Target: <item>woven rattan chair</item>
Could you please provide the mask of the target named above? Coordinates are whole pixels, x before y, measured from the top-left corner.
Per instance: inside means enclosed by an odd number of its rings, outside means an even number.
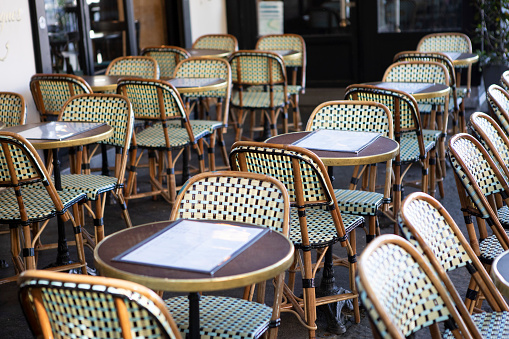
[[[456,74],[452,59],[447,54],[439,52],[404,51],[396,54],[392,62],[416,61],[437,62],[443,64],[447,69],[449,76],[449,85],[451,89],[451,94],[449,104],[449,113],[452,113],[452,133],[455,134],[459,132],[466,132],[465,110],[464,99],[467,95],[466,87],[458,88],[456,81]]]
[[[402,204],[399,221],[403,236],[415,246],[422,250],[445,285],[455,303],[459,305],[462,301],[446,272],[450,272],[463,267],[471,274],[471,282],[466,295],[467,297],[465,302],[470,314],[474,311],[475,302],[478,295],[476,288],[476,281],[479,282],[478,288],[489,303],[494,312],[473,314],[473,319],[481,332],[493,331],[497,333],[509,332],[509,328],[500,325],[506,323],[509,315],[509,307],[489,276],[487,272],[457,225],[449,214],[437,200],[423,193],[412,193]],[[488,337],[487,333],[483,333],[483,337]],[[468,313],[461,316],[467,317]]]
[[[160,75],[160,71],[159,66],[156,60],[149,56],[122,56],[124,57],[119,57],[111,61],[106,70],[106,75],[126,76],[130,77],[128,76],[146,79],[159,79]]]
[[[66,101],[73,96],[86,93],[92,93],[92,90],[88,84],[81,78],[77,76],[66,74],[36,74],[31,77],[30,84],[30,89],[37,109],[41,116],[41,121],[47,121],[49,116],[53,116],[55,120],[60,113]]]
[[[207,35],[203,35],[197,38],[192,45],[192,49],[216,49],[230,51],[228,52],[232,53],[238,50],[238,42],[235,36],[228,34],[209,34]]]
[[[19,290],[19,300],[34,336],[38,338],[164,338],[181,339],[180,335],[173,319],[161,299],[156,293],[141,285],[119,279],[42,271],[27,271],[22,274],[18,280]]]
[[[180,47],[174,46],[166,46],[162,46],[146,47],[141,51],[141,55],[146,56],[152,57],[156,60],[160,70],[160,78],[165,79],[173,78],[174,72],[176,67],[178,63],[190,57],[190,54],[184,49]]]
[[[0,224],[10,224],[11,254],[16,274],[28,269],[36,269],[36,251],[46,249],[40,242],[40,238],[49,220],[56,216],[65,221],[71,220],[73,224],[79,263],[52,268],[52,270],[67,270],[80,267],[86,275],[86,266],[80,225],[74,219],[68,211],[69,208],[85,198],[85,194],[56,190],[43,164],[36,151],[30,143],[20,135],[9,132],[0,132],[0,169],[0,186],[5,188],[0,191]],[[12,280],[12,277],[1,281],[5,282]],[[40,228],[39,222],[44,222]]]
[[[259,50],[270,51],[288,50],[298,51],[301,55],[297,58],[285,61],[285,65],[287,69],[288,81],[287,89],[291,99],[290,103],[293,109],[293,127],[296,131],[300,130],[302,125],[299,104],[299,95],[305,93],[306,79],[306,47],[304,39],[300,35],[287,33],[285,34],[277,34],[261,36],[258,40],[255,49]]]
[[[191,146],[198,156],[199,168],[200,173],[204,171],[204,161],[200,146],[202,138],[209,135],[209,131],[193,129],[189,122],[184,105],[178,92],[173,86],[164,81],[158,80],[142,80],[134,78],[126,78],[119,81],[117,88],[118,93],[126,96],[131,102],[135,117],[153,123],[153,125],[141,131],[134,134],[130,152],[130,160],[129,173],[125,195],[127,200],[149,196],[160,195],[172,205],[176,196],[175,164],[187,146]],[[152,191],[137,193],[136,176],[137,167],[145,150],[149,152],[149,174]],[[179,121],[181,127],[171,127],[167,124],[172,120]],[[166,175],[166,188],[163,187],[163,175]],[[156,151],[159,155],[158,164],[156,164]],[[171,151],[179,151],[174,158]],[[181,159],[187,162],[187,153]],[[189,167],[185,163],[183,167]]]
[[[229,169],[228,155],[225,144],[224,135],[227,131],[231,88],[231,70],[228,61],[224,59],[214,58],[190,58],[183,61],[177,65],[174,76],[176,78],[218,78],[227,81],[227,86],[221,89],[203,92],[191,92],[180,95],[187,104],[187,111],[190,112],[192,108],[191,101],[199,102],[200,119],[194,119],[190,120],[191,128],[200,130],[205,129],[209,131],[210,135],[210,139],[208,147],[209,163],[209,167],[212,172],[216,169],[215,162],[215,148],[216,142],[221,151],[224,165]],[[210,106],[209,101],[216,101],[215,109],[216,113],[216,119],[204,119],[203,110],[210,111]],[[174,123],[169,125],[176,125]]]
[[[74,174],[65,174],[61,176],[62,188],[66,191],[81,193],[86,193],[88,200],[95,202],[95,212],[89,208],[89,212],[93,215],[95,230],[95,240],[88,239],[92,247],[104,238],[104,221],[103,221],[106,193],[112,192],[122,210],[124,220],[128,228],[132,226],[123,194],[124,182],[124,176],[127,162],[128,152],[132,136],[134,118],[129,101],[124,97],[114,94],[83,94],[70,99],[65,105],[58,119],[62,121],[87,122],[106,123],[113,128],[113,136],[103,141],[99,142],[91,152],[85,152],[84,158],[89,159],[95,154],[100,145],[112,146],[116,148],[115,164],[112,176],[98,175],[91,174],[87,171],[80,172],[76,170]],[[83,163],[89,163],[86,159]],[[77,170],[81,166],[76,165]]]
[[[436,146],[433,140],[423,138],[420,117],[416,101],[409,94],[400,91],[384,89],[368,85],[352,85],[346,88],[345,98],[351,100],[373,101],[378,102],[386,106],[392,113],[392,119],[394,123],[394,138],[400,145],[400,151],[393,164],[394,169],[393,196],[393,204],[394,218],[399,209],[401,202],[401,192],[403,187],[405,174],[410,166],[415,163],[420,163],[422,167],[422,177],[420,188],[423,192],[428,193],[428,178],[429,176],[430,187],[433,192],[435,185],[435,170]],[[397,226],[395,222],[395,232],[398,232]],[[405,166],[404,171],[401,166]],[[430,174],[428,177],[428,170]]]
[[[429,124],[423,123],[422,131],[425,142],[433,141],[437,146],[438,157],[440,166],[436,166],[437,172],[437,181],[440,185],[440,193],[443,198],[445,194],[442,181],[444,180],[446,172],[445,153],[445,143],[447,131],[449,104],[449,94],[444,97],[438,97],[426,99],[416,99],[421,117],[421,121],[426,120],[426,116],[429,116]],[[438,84],[449,86],[449,73],[446,67],[441,63],[421,61],[406,61],[392,64],[387,68],[383,77],[383,81],[396,82],[408,82]],[[432,193],[435,188],[431,188]]]
[[[452,137],[449,143],[449,158],[455,173],[456,185],[468,233],[471,246],[476,254],[484,264],[490,265],[496,256],[509,249],[509,239],[496,214],[496,196],[500,195],[506,204],[509,203],[509,188],[502,174],[488,153],[478,141],[471,135],[461,133]],[[476,217],[480,241],[478,241],[472,218]],[[485,225],[486,221],[494,234],[489,235]]]
[[[287,83],[285,65],[281,57],[277,53],[258,51],[253,50],[251,51],[240,51],[233,53],[230,57],[230,63],[232,71],[232,81],[234,88],[231,99],[231,107],[238,113],[232,115],[236,129],[236,141],[241,140],[243,132],[243,126],[248,112],[251,112],[251,133],[250,138],[254,139],[255,111],[261,111],[269,126],[271,132],[273,136],[278,134],[277,127],[277,121],[280,115],[283,121],[283,129],[284,133],[288,133],[287,114],[287,108],[289,100],[287,88]],[[250,86],[263,86],[263,90],[250,91],[246,90]],[[283,90],[275,90],[274,86],[283,86]]]
[[[7,92],[0,92],[0,119],[5,125],[5,127],[8,127],[25,124],[26,118],[26,108],[25,101],[22,95],[17,93]]]
[[[451,299],[441,280],[428,262],[413,245],[404,239],[393,235],[384,235],[375,239],[363,252],[359,262],[358,276],[356,280],[361,300],[367,311],[372,326],[373,338],[407,338],[421,329],[429,327],[430,331],[429,337],[436,338],[481,338],[478,330],[470,317],[462,317],[456,308],[462,308],[464,312],[468,312],[462,302],[455,305]],[[438,327],[438,323],[445,323],[445,332],[441,334]]]
[[[355,231],[351,232],[364,221],[362,217],[340,213],[331,183],[324,165],[315,153],[301,147],[251,142],[236,142],[232,147],[230,161],[232,169],[269,175],[281,181],[288,190],[292,207],[290,211],[290,238],[297,250],[294,263],[290,269],[288,283],[285,289],[286,303],[281,306],[283,312],[288,310],[297,315],[308,330],[310,339],[315,337],[316,306],[352,298],[356,323],[360,321],[358,301],[354,281],[356,266]],[[326,269],[332,269],[332,252],[330,247],[337,242],[347,249],[348,261],[340,263],[348,267],[351,292],[334,296],[316,297],[314,279],[319,264],[326,258],[324,265]],[[303,297],[299,297],[294,293],[295,275],[297,269],[300,269],[302,275]],[[318,259],[313,263],[311,253],[312,249],[319,249]],[[348,236],[352,237],[350,242]]]
[[[501,127],[504,129],[505,133],[509,135],[509,93],[501,87],[495,84],[489,86],[486,96],[487,100],[489,104],[492,115]]]
[[[268,228],[288,236],[290,203],[286,189],[280,182],[268,176],[258,174],[241,172],[209,172],[196,175],[185,184],[176,200],[170,219],[198,219],[239,222],[252,224]],[[265,282],[258,293],[258,302],[222,296],[202,295],[200,299],[200,335],[209,337],[256,338],[268,329],[270,338],[276,338],[280,321],[280,305],[283,291],[284,273],[276,277],[274,287],[274,299],[272,307],[264,304],[264,298]],[[182,333],[189,333],[189,302],[186,296],[169,298],[166,302]]]
[[[373,102],[346,100],[348,101],[332,101],[323,103],[314,109],[307,123],[306,131],[312,131],[320,129],[328,129],[379,133],[383,136],[393,139],[393,126],[392,115],[388,108],[381,104]],[[389,205],[390,199],[390,192],[392,159],[386,162],[386,172],[384,193],[375,192],[375,186],[377,168],[376,164],[362,167],[355,166],[349,189],[335,189],[334,193],[342,213],[346,213],[363,216],[367,219],[369,227],[367,231],[366,239],[367,243],[374,238],[378,227],[378,217],[382,212],[380,208],[383,204]],[[365,179],[362,183],[363,187],[359,188],[357,184],[363,174]]]
[[[434,33],[423,36],[417,46],[417,50],[421,52],[432,52],[455,53],[472,53],[472,45],[470,39],[466,34],[455,32],[444,32],[440,33]],[[462,70],[467,67],[466,89],[467,95],[469,97],[471,90],[471,76],[472,64],[455,66],[457,70],[456,75],[458,90],[461,85]]]
[[[504,89],[504,90],[508,91],[509,89],[509,71],[505,71],[502,75],[500,81],[501,85]]]

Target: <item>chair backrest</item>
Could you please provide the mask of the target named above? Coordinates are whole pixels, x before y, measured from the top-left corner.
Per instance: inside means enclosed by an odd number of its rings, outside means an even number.
[[[499,86],[495,84],[489,86],[486,97],[491,109],[493,116],[504,130],[506,134],[509,134],[509,93]]]
[[[253,173],[227,171],[229,172],[211,172],[195,175],[186,182],[176,200],[169,220],[186,219],[199,219],[232,221],[253,224],[269,228],[288,236],[289,228],[289,218],[290,202],[285,186],[280,182],[269,176]]]
[[[306,47],[304,39],[300,35],[296,34],[287,33],[285,34],[275,34],[262,36],[257,41],[255,49],[259,50],[268,51],[288,50],[292,50],[300,52],[300,56],[301,57],[285,61],[286,67],[293,67],[300,68],[300,84],[302,88],[305,88],[306,78]]]
[[[417,46],[417,50],[421,52],[453,52],[472,53],[472,45],[470,39],[466,34],[455,32],[446,32],[444,33],[435,33],[426,35],[421,38]]]
[[[106,70],[106,75],[129,76],[137,77],[145,79],[159,79],[160,74],[159,67],[157,62],[154,58],[147,56],[122,56],[124,57],[119,57],[111,61]]]
[[[420,61],[408,61],[393,63],[385,71],[382,81],[395,82],[405,82],[428,83],[443,84],[449,86],[449,72],[443,64],[437,62],[425,61],[418,60]]]
[[[461,231],[445,208],[434,198],[422,192],[414,192],[405,199],[400,209],[398,221],[403,236],[417,248],[421,249],[429,260],[443,282],[457,305],[462,305],[463,303],[452,283],[445,272],[449,272],[465,266],[472,275],[483,281],[479,287],[495,312],[507,311],[508,307],[503,298],[491,279],[477,256],[472,249]],[[460,307],[460,312],[467,310]]]
[[[344,130],[349,131],[372,132],[379,133],[386,137],[393,138],[393,125],[392,114],[388,108],[381,103],[364,101],[345,100],[341,101],[333,101],[325,102],[316,107],[311,114],[306,127],[306,131],[313,131],[319,129]]]
[[[271,176],[280,181],[287,189],[291,203],[301,212],[305,212],[306,208],[319,207],[330,211],[338,234],[341,239],[346,234],[332,186],[326,168],[316,154],[304,148],[290,145],[281,145],[257,142],[241,142],[233,143],[230,155],[230,163],[233,169],[239,171],[257,173]],[[301,232],[303,246],[309,246],[309,239],[303,226],[299,231]]]
[[[88,84],[81,78],[77,76],[66,74],[34,74],[30,81],[30,89],[37,109],[41,115],[42,121],[46,121],[48,117],[52,115],[56,118],[60,113],[66,101],[73,96],[86,93],[92,93],[92,90]]]
[[[207,35],[203,35],[197,38],[192,45],[192,49],[215,49],[226,50],[232,53],[238,50],[238,42],[235,36],[228,34],[211,34]]]
[[[17,93],[9,92],[0,92],[0,119],[5,125],[5,127],[8,127],[25,124],[26,118],[26,105],[23,96]]]
[[[501,86],[505,89],[503,90],[509,91],[509,71],[504,71],[502,75],[500,80],[501,84]]]
[[[378,102],[387,107],[392,113],[392,120],[394,124],[394,139],[400,144],[403,134],[408,134],[418,142],[419,156],[424,160],[426,152],[425,153],[424,144],[420,117],[417,104],[414,98],[410,95],[404,92],[395,90],[389,90],[369,85],[356,85],[348,86],[345,93],[345,98],[349,100],[366,101]]]
[[[452,59],[447,55],[443,53],[439,52],[430,52],[408,51],[398,52],[394,57],[393,62],[395,63],[399,62],[412,61],[416,61],[435,62],[443,64],[446,68],[448,72],[449,76],[449,84],[454,90],[456,87],[456,76]]]
[[[124,174],[127,161],[127,156],[131,141],[134,121],[134,115],[129,101],[126,97],[115,94],[84,94],[72,98],[65,104],[61,114],[58,120],[65,121],[106,123],[113,128],[113,135],[109,138],[99,142],[100,143],[117,147],[117,154],[121,154],[120,159],[116,157],[115,172],[117,178],[123,182]]]
[[[449,159],[453,169],[464,190],[477,210],[480,217],[487,220],[493,231],[501,243],[503,249],[509,249],[509,239],[500,222],[493,206],[491,206],[487,199],[496,194],[501,193],[505,196],[509,196],[509,188],[502,174],[488,153],[474,137],[465,133],[461,133],[453,136],[449,141],[448,149]]]
[[[141,285],[123,280],[94,276],[80,275],[38,270],[24,271],[20,276],[18,281],[19,289],[19,299],[34,336],[49,338],[79,338],[84,337],[93,338],[123,338],[144,337],[181,339],[180,333],[173,319],[162,300],[156,293]]]
[[[373,331],[383,338],[405,338],[421,329],[432,325],[438,322],[452,321],[458,327],[453,327],[456,337],[466,338],[481,337],[470,317],[463,319],[456,309],[445,288],[433,269],[416,249],[409,242],[402,238],[394,235],[384,235],[374,239],[363,252],[359,260],[357,282],[360,299],[367,309],[369,317],[373,324]],[[477,331],[472,335],[471,330]]]
[[[242,86],[245,85],[267,85],[271,86],[279,84],[285,84],[285,95],[286,93],[286,72],[283,60],[280,55],[270,52],[251,50],[241,50],[232,54],[229,59],[232,71],[232,81],[234,85]]]
[[[190,57],[190,54],[184,49],[180,47],[174,46],[156,46],[152,47],[146,47],[141,51],[141,55],[146,56],[152,57],[157,61],[160,71],[160,78],[172,78],[176,67],[179,62]]]
[[[470,125],[472,130],[472,134],[477,138],[493,159],[500,171],[505,176],[506,182],[509,178],[509,170],[507,166],[509,163],[509,140],[506,134],[493,118],[482,112],[475,112],[470,117]]]
[[[57,211],[64,212],[64,207],[46,170],[43,163],[34,147],[25,138],[18,134],[10,132],[0,131],[0,187],[6,187],[13,191],[11,204],[19,206],[20,211],[19,215],[7,215],[0,213],[0,222],[8,224],[13,223],[27,225],[38,220],[29,220],[26,210],[24,196],[24,187],[32,187],[36,186],[42,190],[46,189]],[[64,220],[68,220],[66,214]]]

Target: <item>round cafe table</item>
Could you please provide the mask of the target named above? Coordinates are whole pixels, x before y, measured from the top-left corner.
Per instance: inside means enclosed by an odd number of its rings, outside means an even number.
[[[193,48],[189,48],[185,50],[192,56],[190,57],[198,57],[219,58],[224,58],[228,57],[231,53],[230,52],[226,50],[216,49],[209,49]]]
[[[83,75],[82,78],[89,84],[91,88],[94,92],[111,91],[116,91],[117,83],[119,79],[127,76],[107,75]]]
[[[224,265],[211,276],[210,274],[170,268],[124,262],[113,259],[173,223],[172,221],[160,221],[125,229],[108,236],[95,247],[94,254],[95,264],[101,275],[123,279],[139,283],[154,290],[190,293],[190,314],[198,315],[190,318],[190,332],[191,338],[199,338],[199,291],[215,291],[242,287],[273,278],[288,268],[293,261],[294,246],[287,238],[278,232],[270,231],[266,233],[260,238]],[[229,223],[233,225],[243,225],[235,223]]]
[[[509,297],[509,251],[506,251],[501,254],[495,258],[491,268],[491,276],[493,280],[495,285],[499,290],[504,297]]]

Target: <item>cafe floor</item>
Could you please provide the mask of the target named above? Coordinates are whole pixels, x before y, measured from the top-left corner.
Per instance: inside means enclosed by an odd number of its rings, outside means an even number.
[[[4,338],[33,338],[18,302],[17,295],[17,287],[15,283],[9,283],[0,286],[0,334]],[[170,214],[169,205],[161,198],[154,201],[150,198],[144,198],[129,202],[128,208],[133,224],[138,225],[153,221],[167,220]],[[346,333],[338,335],[326,331],[327,323],[323,314],[319,310],[317,337],[324,338],[372,338],[369,323],[363,311],[361,311],[361,322],[357,324],[351,324],[347,305],[344,305],[342,318],[347,329]],[[325,101],[342,99],[344,92],[342,88],[328,89],[308,88],[305,94],[301,96],[301,112],[305,123],[314,107]],[[439,199],[455,220],[458,225],[465,231],[464,223],[451,168],[448,166],[445,187],[446,196]],[[307,338],[307,332],[292,314],[283,313],[281,317],[282,321],[279,331],[279,338]],[[125,227],[119,207],[112,202],[106,209],[104,221],[106,235],[110,234],[115,231]],[[0,259],[6,259],[10,267],[0,269],[0,277],[11,276],[13,271],[9,253],[9,235],[0,233]],[[351,168],[334,168],[334,187],[347,187],[351,172]],[[452,279],[461,296],[465,294],[469,279],[465,270],[451,275]],[[346,268],[338,267],[334,270],[337,285],[348,289],[348,273]],[[46,251],[39,255],[39,267],[43,267],[51,262],[55,257],[56,252]],[[43,239],[47,242],[56,242],[56,222],[52,221]],[[486,112],[485,105],[479,106],[478,102],[471,99],[467,104],[467,114],[479,110]],[[358,254],[362,254],[365,245],[365,234],[362,229],[357,231]],[[393,225],[386,219],[381,218],[382,233],[392,233]],[[420,168],[416,166],[406,175],[410,178],[419,176]],[[87,261],[93,269],[93,252],[86,248]],[[344,250],[337,244],[334,251],[339,255],[345,255]],[[231,147],[233,130],[228,132],[227,147]],[[241,291],[225,291],[226,295],[239,296]],[[428,331],[419,334],[416,338],[428,338]],[[93,232],[93,227],[89,218],[86,228]],[[416,190],[412,188],[406,187],[405,195]],[[71,257],[75,255],[74,248],[70,248]],[[72,233],[70,227],[67,231],[68,239]],[[221,158],[218,153],[217,163],[221,165]],[[7,230],[7,227],[0,226],[0,230]],[[472,97],[477,97],[474,89]],[[317,275],[318,285],[320,272]],[[382,180],[384,175],[379,175]]]

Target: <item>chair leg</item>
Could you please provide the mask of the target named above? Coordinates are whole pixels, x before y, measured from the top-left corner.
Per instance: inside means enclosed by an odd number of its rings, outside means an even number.
[[[103,200],[106,199],[105,193],[101,193],[103,194],[99,194],[95,202],[95,217],[94,221],[95,235],[96,244],[100,242],[104,237],[104,229],[103,210],[104,206],[103,204]]]
[[[210,138],[208,150],[209,170],[210,171],[214,171],[216,170],[215,161],[215,153],[216,135],[216,131],[215,131],[208,137]]]
[[[314,285],[311,283],[314,279],[312,271],[312,264],[311,251],[307,250],[308,251],[303,251],[303,266],[304,271],[303,282],[303,292],[304,308],[306,315],[306,321],[308,326],[311,327],[308,331],[309,331],[309,338],[316,338],[316,331],[312,328],[316,328],[316,293]]]
[[[128,228],[132,227],[132,224],[130,216],[128,211],[127,206],[125,199],[121,190],[120,189],[117,193],[113,193],[120,206],[122,210],[123,217],[126,224],[127,229]]]
[[[228,151],[226,150],[226,146],[224,138],[223,130],[222,128],[217,130],[217,142],[221,150],[222,157],[224,165],[228,168],[230,167],[228,155]]]

